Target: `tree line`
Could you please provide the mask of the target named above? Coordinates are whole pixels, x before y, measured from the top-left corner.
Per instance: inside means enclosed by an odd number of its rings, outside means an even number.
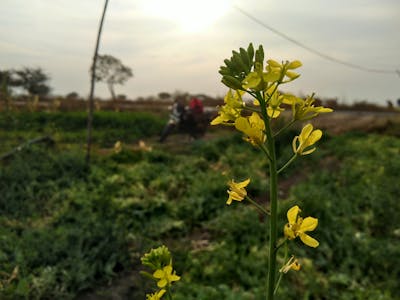
[[[52,79],[42,68],[38,67],[34,68],[30,67],[23,67],[19,69],[0,70],[0,90],[2,94],[11,95],[18,91],[22,91],[30,95],[46,96],[50,93],[52,89],[48,82]],[[123,85],[129,78],[133,77],[133,73],[130,67],[125,66],[119,59],[114,57],[115,56],[104,54],[106,55],[98,55],[95,73],[95,81],[106,83],[113,100],[116,100],[115,85]]]

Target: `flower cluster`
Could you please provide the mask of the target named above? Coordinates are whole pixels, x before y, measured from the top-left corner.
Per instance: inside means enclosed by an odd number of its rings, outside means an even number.
[[[218,116],[211,121],[211,126],[220,124],[234,127],[244,134],[244,139],[255,146],[260,146],[266,142],[266,123],[269,119],[278,119],[287,108],[292,109],[292,120],[288,123],[292,124],[296,121],[303,121],[311,119],[322,113],[332,112],[332,109],[320,106],[315,106],[315,100],[313,95],[305,99],[286,93],[281,93],[278,89],[280,85],[293,81],[301,75],[292,71],[302,66],[301,62],[297,60],[279,63],[271,59],[267,60],[264,68],[264,51],[261,45],[256,52],[251,43],[247,49],[240,48],[240,52],[233,51],[233,55],[230,60],[225,59],[225,66],[221,66],[220,72],[223,76],[222,82],[230,88],[224,98],[224,105],[219,108]],[[322,133],[319,129],[309,133],[309,137],[305,136],[309,129],[306,125],[301,133],[293,142],[294,145],[299,139],[300,145],[294,148],[294,152],[300,155],[305,155],[315,151],[304,151],[305,148],[313,144],[321,138]],[[243,98],[248,95],[254,97],[253,106],[247,106]],[[246,114],[245,111],[252,111],[251,115]]]
[[[140,272],[144,275],[157,281],[157,286],[159,290],[151,294],[146,294],[146,300],[161,300],[164,294],[170,295],[170,291],[172,283],[180,280],[180,276],[177,275],[173,268],[172,263],[172,258],[170,253],[167,247],[162,246],[157,248],[152,249],[141,258],[142,264],[152,269],[153,273],[151,274],[144,271]]]

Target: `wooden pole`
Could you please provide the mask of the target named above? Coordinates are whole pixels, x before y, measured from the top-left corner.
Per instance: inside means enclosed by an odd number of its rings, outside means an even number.
[[[96,64],[97,60],[101,34],[105,16],[108,4],[108,0],[105,0],[104,8],[103,11],[99,26],[94,54],[93,59],[91,71],[91,81],[89,99],[89,108],[87,120],[87,145],[86,160],[86,164],[89,169],[90,166],[91,151],[92,139],[93,117],[94,105],[94,101],[93,97],[95,85],[95,78]]]

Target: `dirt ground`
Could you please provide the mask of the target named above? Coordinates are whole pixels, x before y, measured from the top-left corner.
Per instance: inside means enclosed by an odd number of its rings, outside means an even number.
[[[345,111],[336,111],[332,113],[320,115],[312,121],[315,127],[325,130],[329,133],[335,135],[350,131],[354,131],[373,132],[382,133],[395,127],[400,129],[400,111],[396,112],[367,112]]]

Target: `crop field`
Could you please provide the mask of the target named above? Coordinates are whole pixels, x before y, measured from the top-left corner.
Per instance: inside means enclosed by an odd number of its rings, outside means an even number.
[[[237,179],[254,178],[247,190],[260,205],[268,205],[266,167],[262,153],[243,141],[241,134],[227,128],[211,127],[201,139],[193,140],[182,134],[173,134],[162,144],[157,142],[159,134],[167,120],[167,115],[150,112],[95,112],[93,137],[94,145],[90,169],[85,165],[86,112],[0,112],[0,299],[76,299],[80,300],[145,299],[154,283],[139,273],[144,269],[139,259],[152,248],[166,245],[172,253],[174,268],[181,278],[174,286],[174,300],[203,299],[257,300],[265,298],[265,280],[267,269],[267,220],[254,206],[237,202],[227,205],[227,183],[232,177]],[[283,228],[287,210],[297,201],[308,215],[319,217],[319,226],[312,234],[320,243],[317,251],[306,247],[290,249],[302,263],[301,271],[285,274],[276,299],[399,300],[400,256],[400,121],[398,113],[353,113],[333,113],[315,120],[317,126],[325,130],[316,152],[293,163],[279,179],[279,228]],[[280,166],[292,156],[290,145],[299,128],[294,127],[278,137],[277,150]],[[38,143],[27,143],[38,137],[49,137]],[[121,142],[120,150],[113,147],[117,141]],[[283,257],[278,256],[278,264],[284,264]]]

